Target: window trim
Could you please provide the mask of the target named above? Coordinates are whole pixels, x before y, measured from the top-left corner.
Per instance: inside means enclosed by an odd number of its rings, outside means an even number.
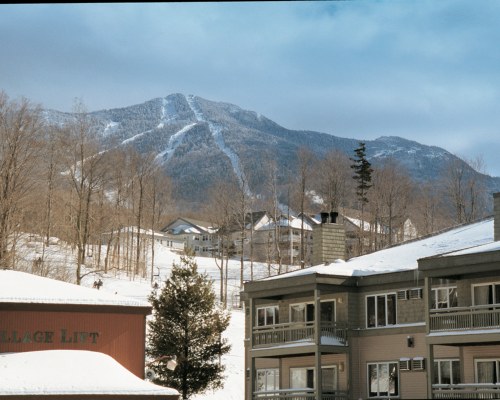
[[[255,387],[257,390],[257,385],[258,375],[259,371],[273,371],[274,373],[274,380],[276,384],[277,382],[277,388],[273,389],[276,390],[280,390],[280,369],[278,368],[257,368],[255,371]],[[266,392],[267,390],[267,373],[266,375],[266,389],[262,391],[260,391],[256,390],[256,393],[262,392]]]
[[[290,389],[306,389],[304,388],[294,388],[292,387],[292,383],[291,374],[292,370],[296,370],[300,369],[305,370],[309,370],[313,371],[313,385],[314,387],[309,389],[315,389],[316,383],[314,379],[314,375],[315,367],[313,366],[311,367],[290,367],[289,370],[289,383]],[[321,366],[321,370],[326,369],[333,369],[334,371],[335,377],[335,381],[337,385],[337,388],[333,389],[334,391],[338,390],[339,384],[339,365],[337,364],[326,364],[328,365],[323,365]],[[325,391],[325,388],[321,389]]]
[[[399,360],[394,361],[390,361],[368,362],[366,364],[366,368],[367,398],[371,399],[382,398],[400,398],[400,382],[401,382],[399,366]],[[387,395],[382,395],[378,392],[377,396],[370,396],[370,380],[369,369],[370,365],[380,365],[385,363],[386,365],[395,364],[397,369],[397,382],[396,389],[397,395],[392,395],[388,392]]]
[[[255,322],[255,326],[258,327],[267,327],[274,326],[279,324],[279,305],[266,305],[268,306],[264,306],[256,307]],[[272,307],[273,311],[273,323],[271,324],[267,324],[267,309]],[[259,318],[258,314],[261,309],[265,310],[265,312],[264,325],[259,325]],[[276,322],[276,309],[278,312],[278,322]]]
[[[457,294],[457,304],[458,302],[458,290],[456,284],[455,286],[449,285],[451,286],[444,286],[432,287],[431,289],[431,305],[430,310],[440,310],[453,308],[455,307],[450,307],[450,293],[449,289],[455,289],[455,290]],[[434,300],[437,306],[438,303],[437,298],[437,290],[445,290],[443,289],[448,289],[447,296],[447,307],[443,308],[432,308],[433,295],[432,295],[435,291],[436,294],[434,296]]]
[[[475,301],[474,291],[476,287],[483,286],[487,286],[496,285],[500,286],[500,282],[498,281],[493,281],[491,282],[481,283],[471,284],[471,298],[473,306],[476,306]],[[499,299],[494,298],[495,302],[491,304],[485,304],[488,305],[500,305],[500,299]],[[495,298],[495,290],[493,289],[492,293]],[[480,306],[484,304],[481,304],[477,306]]]
[[[380,293],[365,295],[365,323],[366,329],[388,328],[397,325],[398,320],[397,315],[398,308],[397,303],[397,292],[390,292],[386,293]],[[385,316],[386,324],[379,326],[378,323],[377,313],[378,309],[377,300],[376,302],[378,296],[385,296]],[[395,317],[395,324],[388,324],[387,321],[388,316],[387,299],[387,295],[394,295]],[[375,297],[375,326],[368,326],[368,297]]]
[[[304,302],[290,303],[288,309],[289,307],[289,322],[292,323],[302,323],[300,322],[293,322],[292,319],[292,306],[301,305],[305,305],[306,309],[306,319],[307,317],[307,304],[312,304],[315,308],[315,302],[313,301],[306,301]],[[337,320],[337,302],[335,298],[333,299],[326,299],[320,300],[320,303],[329,302],[334,302],[334,322],[338,321]],[[314,319],[311,321],[304,321],[304,323],[311,323],[315,321],[315,312],[313,315]]]
[[[453,368],[452,363],[454,362],[458,362],[459,364],[460,374],[461,376],[461,362],[460,358],[440,358],[438,359],[434,359],[434,363],[438,363],[438,376],[436,377],[438,381],[437,384],[443,384],[441,381],[441,373],[440,364],[443,362],[449,362],[450,364],[450,371],[451,375],[450,376],[453,381]],[[458,384],[462,382],[460,382],[453,382],[450,384]],[[434,365],[432,365],[432,368],[434,368]],[[460,375],[460,381],[462,380]]]
[[[478,381],[478,365],[476,365],[480,362],[496,362],[497,366],[496,365],[497,384],[500,383],[500,358],[498,357],[496,358],[482,358],[474,359],[474,378],[476,383],[480,383]]]

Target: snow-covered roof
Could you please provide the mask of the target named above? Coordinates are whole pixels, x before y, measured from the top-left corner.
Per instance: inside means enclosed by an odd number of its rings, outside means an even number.
[[[142,395],[178,395],[179,393],[174,389],[162,387],[143,380],[133,374],[111,357],[99,352],[76,350],[48,350],[29,352],[0,354],[0,395]]]
[[[294,217],[290,217],[290,219],[286,218],[280,218],[277,224],[274,221],[270,221],[266,224],[262,225],[256,230],[269,230],[274,229],[276,225],[279,225],[281,227],[289,227],[295,229],[301,229],[302,225],[302,221],[300,217],[298,218]],[[312,231],[312,227],[308,220],[304,217],[304,230],[308,231]]]
[[[488,243],[484,245],[477,246],[463,249],[462,250],[454,251],[441,255],[440,256],[440,257],[444,257],[464,255],[483,253],[495,251],[499,251],[500,249],[500,241],[496,241],[494,242]]]
[[[475,223],[464,225],[433,235],[407,242],[403,244],[351,259],[347,261],[339,260],[328,265],[319,265],[267,278],[265,280],[278,279],[317,273],[326,275],[349,276],[362,276],[417,269],[419,259],[447,253],[456,255],[500,249],[500,242],[493,242],[493,218],[488,218]]]
[[[117,306],[140,307],[150,307],[147,302],[113,294],[104,291],[81,286],[17,271],[5,270],[0,270],[0,303],[74,304],[81,305],[98,305]]]

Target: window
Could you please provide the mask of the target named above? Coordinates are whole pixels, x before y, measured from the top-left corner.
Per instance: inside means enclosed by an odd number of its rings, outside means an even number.
[[[279,306],[270,306],[268,307],[257,308],[257,326],[263,326],[274,325],[279,323]]]
[[[265,391],[272,391],[279,390],[279,369],[275,368],[269,369],[257,369],[256,374],[256,391],[260,392]]]
[[[290,322],[310,322],[314,321],[314,303],[301,303],[299,304],[290,305]]]
[[[314,368],[290,368],[290,388],[297,389],[314,389]],[[337,390],[337,368],[338,367],[334,366],[321,367],[322,375],[322,390],[325,392],[329,392]]]
[[[368,364],[368,397],[397,397],[399,394],[398,362],[385,362],[383,363],[376,363]]]
[[[495,384],[500,383],[499,369],[500,359],[492,359],[488,360],[476,360],[476,383],[484,383]]]
[[[315,307],[314,303],[302,303],[290,305],[290,322],[313,322],[315,319]],[[321,322],[335,322],[335,300],[329,300],[327,301],[321,301],[320,311],[321,315]]]
[[[297,389],[314,389],[314,368],[290,368],[290,388]]]
[[[444,288],[433,288],[431,293],[432,299],[432,304],[431,309],[441,309],[446,308],[457,307],[458,303],[457,292],[457,287],[446,287]]]
[[[325,302],[321,302],[321,322],[335,322],[335,301],[323,301]]]
[[[395,292],[390,294],[386,294],[367,296],[366,300],[367,328],[376,327],[381,327],[389,325],[396,325],[396,296]]]
[[[477,285],[473,286],[473,293],[474,305],[478,305],[499,304],[500,302],[500,283],[493,283],[491,284]]]
[[[434,360],[434,384],[457,384],[461,383],[460,376],[460,360],[450,359],[448,360]]]

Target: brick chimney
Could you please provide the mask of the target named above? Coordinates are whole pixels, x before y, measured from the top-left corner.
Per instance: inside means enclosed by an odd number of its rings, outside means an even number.
[[[500,241],[500,192],[498,192],[493,194],[494,202],[494,208],[493,206],[494,212],[494,240],[496,241]]]
[[[338,259],[345,260],[345,232],[344,225],[340,223],[337,223],[338,213],[334,212],[329,213],[321,213],[321,224],[313,226],[313,258],[312,256],[313,265],[317,265],[332,262]]]

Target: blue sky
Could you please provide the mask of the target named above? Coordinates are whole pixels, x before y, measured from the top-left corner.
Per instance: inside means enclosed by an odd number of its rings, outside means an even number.
[[[229,102],[260,113],[288,128],[314,130],[366,141],[381,136],[401,136],[424,144],[440,146],[464,158],[483,157],[487,173],[500,177],[500,2],[496,0],[360,1],[261,2],[30,4],[0,5],[0,87],[13,99],[24,97],[46,108],[71,111],[75,98],[81,99],[89,111],[127,106],[174,93],[194,94],[211,100]]]

